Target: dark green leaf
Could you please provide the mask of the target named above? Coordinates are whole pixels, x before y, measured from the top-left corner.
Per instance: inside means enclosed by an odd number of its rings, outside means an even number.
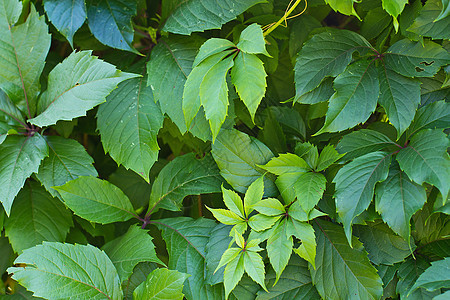
[[[77,215],[89,221],[104,224],[129,220],[133,217],[133,207],[126,195],[118,188],[107,181],[91,177],[84,176],[68,182],[62,186],[54,187],[60,194],[67,206]]]
[[[52,197],[38,184],[34,182],[30,182],[24,186],[17,196],[11,211],[11,216],[5,220],[5,233],[14,249],[15,253],[20,253],[26,249],[42,243],[43,241],[58,242],[64,242],[69,229],[73,225],[71,213],[66,208],[60,200]]]
[[[414,285],[409,292],[411,292],[415,290],[420,287],[425,289],[429,291],[433,291],[437,289],[444,288],[450,288],[450,258],[445,258],[442,260],[436,261],[431,263],[431,266],[426,269],[418,278]]]
[[[414,258],[410,257],[404,262],[400,266],[398,270],[398,275],[399,279],[396,290],[398,294],[400,294],[401,299],[405,299],[409,300],[416,299],[431,299],[435,296],[439,294],[439,292],[429,292],[421,288],[408,294],[410,291],[420,274],[431,265],[421,257]]]
[[[349,299],[355,297],[358,299],[379,299],[382,294],[382,282],[375,269],[371,264],[362,245],[357,239],[353,237],[353,249],[349,246],[344,233],[341,227],[326,221],[318,220],[314,226],[317,237],[316,269],[310,269],[312,280],[318,291],[321,296],[326,299]]]
[[[368,208],[372,200],[374,193],[374,188],[376,183],[387,179],[391,156],[384,152],[373,152],[357,158],[339,170],[333,180],[336,184],[336,191],[334,195],[336,202],[336,209],[342,221],[348,241],[351,245],[351,235],[352,231],[351,226],[355,217],[359,215]]]
[[[35,296],[48,299],[55,298],[78,299],[99,299],[103,298],[116,299],[122,299],[122,292],[116,269],[106,254],[98,249],[90,245],[74,245],[51,242],[45,242],[42,244],[26,250],[15,260],[16,264],[26,264],[26,267],[10,267],[7,272],[13,273],[12,277],[29,290],[34,292]]]
[[[194,153],[188,153],[188,154],[178,157],[164,167],[153,184],[152,191],[150,196],[149,211],[154,212],[161,208],[173,211],[179,211],[184,198],[189,195],[198,195],[208,193],[220,192],[221,188],[222,180],[220,176],[218,168],[209,155],[201,159],[196,159]]]
[[[189,275],[172,270],[161,268],[153,271],[149,274],[145,282],[138,286],[133,293],[133,299],[138,300],[150,300],[165,299],[182,300],[184,296],[182,292],[184,282]]]
[[[62,35],[68,40],[73,48],[73,37],[75,33],[83,24],[87,16],[85,2],[82,0],[44,0],[44,6],[45,10],[49,19]]]
[[[434,39],[450,39],[450,17],[448,16],[442,18],[438,20],[443,8],[441,0],[428,0],[425,4],[418,17],[414,21],[414,22],[407,30],[412,32],[420,36],[430,37]]]
[[[145,282],[148,276],[153,270],[157,269],[157,265],[154,263],[140,263],[134,268],[133,273],[126,282],[122,283],[122,287],[124,294],[124,299],[128,300],[132,300],[134,290],[142,283]]]
[[[15,197],[24,184],[26,179],[33,173],[37,172],[42,160],[48,155],[48,148],[44,138],[40,134],[36,133],[34,135],[29,137],[17,136],[8,136],[4,142],[0,146],[0,186],[2,186],[2,193],[0,193],[0,200],[7,214],[10,215],[11,207]]]
[[[220,29],[222,24],[224,24],[234,19],[239,15],[255,4],[263,2],[263,0],[208,0],[193,0],[182,2],[168,18],[162,30],[174,33],[189,35],[193,32],[203,31],[211,29]]]
[[[419,109],[410,127],[407,132],[408,136],[411,136],[423,129],[437,129],[441,128],[444,129],[448,127],[450,123],[450,103],[443,101],[436,101]]]
[[[222,224],[218,224],[210,231],[210,236],[205,248],[206,256],[206,269],[207,267],[206,282],[212,285],[223,282],[223,278],[224,266],[215,272],[216,269],[223,254],[228,247],[232,239],[229,235],[231,226],[227,226]]]
[[[97,176],[97,172],[93,165],[93,159],[85,150],[83,146],[79,144],[76,140],[63,138],[58,136],[46,136],[45,139],[49,149],[49,156],[43,160],[36,175],[39,180],[52,195],[57,197],[58,193],[51,187],[62,185],[69,181],[77,178],[80,176]]]

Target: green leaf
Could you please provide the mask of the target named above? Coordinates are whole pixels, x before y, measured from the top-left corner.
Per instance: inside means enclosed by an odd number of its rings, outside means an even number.
[[[194,68],[204,61],[206,59],[209,57],[224,51],[229,50],[233,50],[230,48],[232,48],[236,49],[236,45],[230,41],[225,39],[217,38],[211,38],[206,41],[206,42],[202,44],[195,59],[193,63]]]
[[[249,216],[252,211],[253,211],[253,207],[256,203],[260,202],[263,197],[264,193],[264,175],[255,180],[255,181],[251,183],[246,192],[244,198],[244,209],[246,216]]]
[[[408,241],[410,240],[410,220],[413,214],[419,210],[424,204],[427,198],[425,188],[411,181],[405,173],[401,171],[397,163],[393,163],[390,168],[388,177],[385,181],[377,185],[375,195],[375,203],[376,209],[381,215],[383,219],[389,226],[392,230]]]
[[[308,172],[301,175],[294,184],[294,188],[298,201],[304,210],[307,212],[311,211],[317,204],[322,197],[325,190],[327,181],[324,175],[319,173]]]
[[[234,289],[241,279],[244,273],[244,253],[240,254],[232,260],[226,265],[224,273],[225,298],[227,298],[231,291]],[[227,250],[236,249],[241,252],[241,249],[237,248],[232,248]]]
[[[416,34],[422,37],[423,36],[430,37],[434,39],[450,39],[450,31],[449,16],[444,17],[441,13],[443,12],[442,0],[428,0],[425,4],[420,13],[414,20],[414,22],[407,30]],[[448,6],[446,10],[448,12]],[[443,18],[438,18],[441,16]]]
[[[52,242],[45,242],[42,244],[26,250],[15,260],[15,264],[26,264],[26,267],[10,267],[7,272],[13,273],[12,277],[29,290],[34,292],[34,296],[46,298],[87,299],[103,298],[118,299],[122,299],[122,291],[120,287],[119,277],[115,268],[108,256],[102,251],[90,245],[75,245]]]
[[[153,271],[149,274],[145,282],[141,283],[133,292],[133,299],[137,300],[164,299],[182,300],[184,296],[182,292],[184,282],[189,276],[188,274],[182,273],[175,270],[169,270],[164,268],[160,268]]]
[[[385,149],[389,147],[395,147],[397,151],[401,147],[390,139],[384,134],[374,130],[366,129],[360,129],[344,136],[338,144],[336,148],[338,152],[344,154],[345,152],[344,160],[350,160],[367,154],[373,152]]]
[[[353,237],[353,248],[350,248],[346,239],[346,235],[340,226],[321,220],[317,220],[314,226],[317,237],[316,269],[310,269],[312,280],[322,298],[329,299],[350,299],[356,295],[359,299],[378,299],[383,295],[382,282],[374,267],[372,266],[362,245],[357,239]]]
[[[168,18],[162,30],[168,32],[189,35],[193,32],[203,31],[211,29],[220,29],[222,25],[232,20],[252,6],[258,3],[265,2],[262,0],[221,0],[192,0],[190,1],[182,2]]]
[[[426,269],[418,278],[413,287],[411,288],[410,293],[420,287],[425,289],[429,291],[433,291],[437,289],[444,288],[450,288],[450,258],[445,258],[442,260],[436,261],[431,263],[431,266]]]
[[[341,74],[334,80],[334,88],[336,91],[330,99],[327,113],[325,123],[316,135],[325,132],[333,132],[340,131],[351,128],[360,123],[364,123],[375,110],[379,93],[379,85],[376,66],[369,61],[360,61],[352,64]]]
[[[450,103],[443,101],[436,101],[419,109],[412,123],[407,132],[408,136],[411,136],[423,129],[429,129],[427,128],[436,129],[440,128],[444,129],[447,128],[450,121]]]
[[[446,135],[440,130],[434,130],[429,129],[423,130],[412,137],[408,146],[402,149],[397,155],[397,160],[402,170],[415,182],[421,185],[425,182],[436,186],[440,191],[445,202],[447,198],[450,186],[450,160],[447,153],[447,149],[449,142]]]
[[[155,263],[139,263],[134,269],[132,274],[127,281],[122,284],[122,287],[124,295],[124,299],[128,300],[132,300],[134,290],[142,283],[145,282],[149,274],[156,269],[157,269],[157,267]]]
[[[235,87],[238,94],[245,105],[248,109],[253,121],[257,109],[265,93],[267,84],[266,79],[267,75],[262,62],[256,55],[248,54],[241,50],[234,61],[235,64],[231,71],[231,80]]]
[[[231,50],[215,54],[211,56],[206,59],[200,64],[194,68],[187,78],[184,89],[183,94],[183,101],[182,105],[185,121],[186,119],[186,127],[189,128],[192,122],[196,116],[202,104],[202,99],[200,93],[200,89],[204,81],[207,74],[216,66],[228,55],[232,53]],[[228,106],[228,93],[226,96],[226,104],[225,108],[229,107]],[[220,86],[216,88],[218,88],[220,92]]]
[[[51,38],[48,32],[48,27],[43,16],[40,18],[33,5],[30,6],[30,14],[24,23],[16,25],[22,10],[22,3],[15,0],[1,0],[0,7],[0,43],[2,46],[0,50],[0,68],[2,71],[0,75],[0,87],[18,107],[21,111],[32,117],[36,110],[36,101],[39,91],[40,93],[39,80],[45,63],[45,59],[50,48]]]
[[[205,111],[205,115],[210,125],[212,133],[213,142],[214,142],[227,116],[228,110],[228,86],[226,81],[226,77],[230,68],[234,65],[233,56],[225,58],[212,67],[205,75],[200,85],[199,95],[200,97],[200,101]]]
[[[438,21],[450,15],[450,2],[447,0],[441,0],[442,4],[442,10],[440,14],[436,20],[434,21]]]
[[[290,206],[288,212],[289,216],[295,219],[300,222],[305,222],[313,219],[317,217],[327,215],[315,209],[314,209],[310,212],[308,212],[304,211],[299,202],[300,201],[294,201]]]
[[[220,284],[212,286],[206,283],[205,277],[207,273],[206,265],[206,261],[205,247],[209,240],[211,230],[215,227],[216,223],[213,220],[200,218],[196,220],[184,217],[173,218],[154,221],[151,222],[162,231],[162,236],[166,243],[169,256],[169,269],[175,269],[181,272],[191,275],[185,283],[183,291],[187,299],[221,299],[223,292],[223,288]]]
[[[368,254],[368,256],[371,262],[377,265],[383,264],[386,265],[392,265],[395,263],[401,262],[412,253],[415,247],[412,242],[411,249],[408,244],[408,240],[406,240],[401,237],[396,235],[388,226],[381,222],[376,223],[369,223],[366,225],[356,225],[354,229],[355,234],[363,244]]]
[[[262,29],[258,24],[254,23],[245,28],[241,33],[237,47],[240,50],[245,53],[252,54],[262,54],[270,56],[265,47],[265,42]]]
[[[288,235],[293,235],[297,238],[301,240],[301,245],[297,248],[293,248],[294,252],[307,261],[315,268],[316,246],[316,240],[315,233],[313,227],[309,224],[305,222],[300,222],[293,218],[290,218],[287,222],[287,227],[286,231]]]
[[[177,157],[163,168],[156,179],[153,184],[149,205],[149,211],[155,212],[160,208],[173,211],[179,211],[182,204],[182,200],[189,195],[198,195],[208,193],[220,192],[221,188],[222,180],[220,176],[218,168],[209,155],[201,159],[196,159],[194,153],[189,153],[185,155]]]
[[[154,262],[163,265],[165,264],[156,256],[155,247],[152,241],[152,237],[144,230],[136,226],[131,226],[125,234],[105,244],[102,248],[111,260],[117,270],[121,282],[126,281],[133,272],[134,267],[140,262]]]
[[[86,19],[87,15],[85,2],[82,0],[44,0],[44,8],[46,12],[49,19],[52,23],[58,30],[68,41],[73,49],[73,37],[76,31],[82,26]]]
[[[222,176],[237,192],[245,193],[250,184],[260,177],[265,172],[257,166],[265,164],[273,157],[272,152],[260,141],[244,133],[234,129],[231,130],[223,129],[212,146],[212,154],[220,170]],[[277,190],[273,182],[266,175],[264,178],[265,197],[277,196]]]
[[[273,285],[276,279],[276,274],[273,270],[267,271],[266,280],[268,287],[268,293],[261,289],[258,291],[256,300],[273,300],[271,299],[283,300],[304,299],[317,300],[321,299],[312,283],[310,273],[308,269],[308,264],[302,259],[294,255],[291,258],[288,264],[279,279],[276,285]]]
[[[291,153],[284,153],[286,154],[281,154],[277,157],[272,158],[269,162],[260,167],[276,175],[304,173],[311,170],[309,166],[303,159],[296,155]]]
[[[420,81],[412,78],[408,78],[401,75],[390,69],[385,64],[377,70],[378,71],[380,86],[380,94],[378,101],[384,108],[389,119],[390,123],[392,123],[397,130],[397,135],[399,138],[406,129],[407,129],[414,117],[417,107],[420,102]]]
[[[397,275],[399,279],[396,289],[397,293],[400,294],[401,299],[431,299],[435,296],[439,294],[439,291],[429,292],[424,289],[420,288],[418,290],[412,291],[410,295],[409,293],[417,278],[431,265],[420,256],[415,258],[411,257],[401,264],[398,269]]]
[[[252,280],[256,282],[267,291],[264,281],[264,276],[265,272],[264,265],[262,258],[258,253],[251,251],[245,251],[243,254],[244,264],[244,268],[247,274],[248,274]]]
[[[328,145],[324,147],[319,156],[316,171],[319,172],[323,171],[326,169],[339,159],[344,156],[344,154],[340,154],[338,153],[333,145]]]
[[[253,209],[254,209],[260,213],[269,216],[276,216],[285,213],[285,209],[283,205],[278,199],[273,198],[269,198],[260,201],[253,205]]]
[[[169,38],[163,39],[152,49],[150,59],[147,64],[148,84],[151,88],[153,92],[155,102],[159,102],[162,112],[168,115],[172,121],[176,124],[182,134],[186,132],[186,123],[182,107],[183,97],[183,92],[186,80],[192,69],[192,64],[199,48],[202,44],[204,39],[194,35],[189,37],[175,36],[170,36]],[[199,115],[196,119],[198,122]]]
[[[137,7],[137,3],[134,1],[110,0],[102,0],[98,1],[90,0],[87,3],[87,8],[88,24],[91,31],[96,38],[102,43],[108,46],[119,49],[138,53],[133,47],[134,29],[131,21],[132,17],[136,15]]]
[[[335,92],[333,88],[333,78],[329,77],[326,77],[319,85],[319,86],[315,88],[311,91],[306,93],[298,98],[295,99],[295,103],[296,102],[304,104],[315,104],[324,102],[329,100],[334,93]]]
[[[50,72],[48,82],[48,89],[41,95],[38,105],[38,116],[28,121],[33,124],[42,127],[54,124],[60,120],[71,120],[77,117],[86,115],[86,111],[105,101],[106,96],[122,81],[138,76],[139,75],[119,71],[112,65],[101,60],[94,56],[91,56],[92,51],[83,51],[79,52],[74,52]],[[61,78],[67,79],[61,82]]]
[[[431,77],[435,75],[442,65],[450,64],[450,54],[440,45],[431,41],[424,41],[423,45],[419,42],[414,42],[407,39],[403,39],[392,45],[384,54],[384,60],[386,64],[386,67],[402,75],[409,77]]]
[[[48,155],[48,147],[43,137],[40,134],[36,133],[32,136],[26,137],[14,135],[8,136],[4,142],[0,146],[0,186],[2,186],[2,193],[0,193],[0,201],[8,216],[10,213],[12,204],[15,197],[24,184],[26,179],[33,173],[37,172],[42,160]]]
[[[223,200],[228,209],[236,214],[242,218],[244,218],[246,214],[245,214],[244,210],[243,201],[239,195],[238,194],[231,190],[225,189],[222,184],[221,190],[222,188]]]
[[[375,184],[380,181],[384,181],[387,177],[389,168],[391,155],[383,152],[373,152],[357,158],[339,170],[333,181],[336,185],[336,191],[334,195],[336,202],[336,210],[342,220],[347,238],[350,245],[352,240],[351,235],[352,231],[351,227],[354,218],[360,214],[369,207],[373,197]]]
[[[382,0],[382,6],[384,10],[390,14],[393,17],[394,23],[395,30],[398,31],[399,25],[397,18],[402,12],[405,6],[408,2],[408,0]]]
[[[353,15],[360,19],[360,18],[356,12],[353,5],[356,1],[354,0],[325,0],[325,3],[331,6],[334,10],[346,15]]]
[[[276,279],[274,285],[276,284],[280,277],[283,271],[288,263],[291,256],[293,245],[293,239],[287,231],[287,220],[283,220],[275,226],[273,231],[267,242],[266,248],[270,263],[276,273]]]
[[[67,234],[73,225],[71,213],[66,208],[60,200],[52,197],[38,184],[34,182],[30,182],[24,186],[17,196],[14,204],[12,208],[10,217],[5,220],[5,233],[9,240],[15,252],[20,253],[26,249],[42,243],[43,241],[58,242],[64,242]]]
[[[3,125],[1,126],[8,126],[12,124],[15,124],[24,126],[25,122],[25,121],[21,112],[17,107],[6,94],[3,90],[0,89],[0,122],[5,122],[1,124]],[[8,124],[3,124],[6,123]]]
[[[106,152],[119,164],[123,164],[127,169],[131,169],[140,175],[148,182],[150,169],[158,157],[159,148],[157,140],[157,134],[163,124],[164,117],[158,104],[154,102],[153,95],[150,87],[146,87],[147,78],[135,78],[122,83],[108,97],[106,102],[99,106],[97,114],[97,124],[101,137],[102,144]]]
[[[59,192],[65,203],[75,214],[89,221],[104,224],[129,220],[133,217],[134,210],[131,203],[124,193],[118,188],[107,181],[92,177],[87,177],[83,176],[76,179],[72,180],[61,186],[53,187]]]
[[[219,222],[228,225],[235,225],[245,221],[240,216],[231,211],[223,209],[214,209],[207,207],[207,208]]]
[[[318,87],[324,78],[328,76],[336,76],[343,72],[352,59],[353,52],[357,50],[362,53],[372,46],[363,37],[354,32],[343,30],[332,30],[316,34],[305,44],[298,54],[295,66],[295,77],[296,99]]]
[[[232,237],[230,236],[231,226],[224,225],[219,223],[211,230],[209,239],[207,243],[205,248],[206,256],[205,255],[207,272],[206,275],[206,282],[212,285],[223,282],[224,271],[224,267],[218,268],[222,256],[228,247],[231,241],[232,241]]]
[[[433,300],[445,300],[449,298],[450,296],[450,291],[447,291],[439,295],[434,297]]]
[[[63,138],[58,136],[45,136],[49,151],[49,156],[43,160],[36,175],[39,180],[53,196],[57,196],[59,194],[51,187],[62,185],[69,181],[77,178],[81,176],[97,176],[97,172],[93,165],[93,159],[86,151],[83,146],[79,144],[76,140]]]
[[[248,225],[255,231],[260,232],[258,231],[263,231],[272,227],[280,218],[280,216],[269,216],[261,214],[257,214],[252,216],[251,216],[248,221]]]

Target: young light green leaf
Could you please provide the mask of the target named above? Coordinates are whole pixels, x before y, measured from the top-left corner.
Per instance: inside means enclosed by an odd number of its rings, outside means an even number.
[[[58,30],[68,41],[73,49],[73,37],[76,31],[82,26],[86,19],[87,15],[85,2],[82,0],[44,0],[44,8],[46,12],[49,19],[52,23]]]
[[[316,135],[326,132],[332,132],[341,131],[355,126],[360,123],[364,123],[375,110],[379,93],[379,85],[376,66],[370,61],[360,61],[352,64],[341,74],[334,80],[334,88],[336,91],[330,99],[327,113],[325,123]]]
[[[328,145],[324,147],[319,156],[316,171],[319,172],[323,171],[339,159],[345,155],[346,154],[340,154],[338,153],[333,145]]]
[[[405,173],[401,171],[397,163],[393,163],[390,168],[388,176],[386,180],[376,186],[375,193],[375,205],[376,209],[381,215],[383,219],[389,226],[392,230],[408,241],[410,240],[410,220],[413,214],[419,210],[424,204],[427,198],[425,188],[411,181]]]
[[[418,278],[413,287],[411,288],[410,293],[420,287],[424,288],[429,291],[433,291],[437,289],[444,288],[450,288],[450,258],[447,257],[442,260],[436,261],[431,263],[431,266],[426,269]]]
[[[189,35],[193,32],[203,31],[211,29],[220,29],[222,24],[224,24],[232,20],[252,6],[258,3],[265,2],[262,0],[242,0],[238,1],[234,0],[191,0],[193,1],[182,2],[168,18],[162,30],[168,32],[186,35]]]
[[[253,209],[254,209],[260,213],[269,216],[276,216],[285,213],[285,209],[283,205],[278,199],[273,198],[269,198],[260,201],[253,205]]]
[[[378,101],[384,108],[389,119],[390,123],[392,123],[397,130],[397,137],[400,137],[410,124],[414,117],[417,107],[420,102],[420,80],[405,77],[388,68],[389,67],[384,64],[378,68],[378,73],[380,85],[380,93]]]
[[[277,187],[279,190],[285,204],[289,204],[295,201],[296,199],[296,195],[295,191],[294,186],[298,179],[303,173],[287,173],[278,176],[275,182]]]
[[[54,124],[60,120],[71,120],[77,117],[86,115],[86,111],[105,101],[106,96],[121,82],[128,79],[140,76],[135,74],[121,72],[112,65],[101,60],[91,55],[92,51],[83,51],[79,52],[74,52],[50,72],[48,82],[48,89],[41,95],[38,105],[38,116],[28,121],[38,126],[42,127]],[[66,78],[62,82],[61,78]]]
[[[300,222],[293,218],[290,218],[287,222],[287,226],[286,231],[287,235],[292,235],[301,240],[301,245],[297,248],[293,248],[294,252],[307,261],[315,268],[316,246],[316,239],[314,229],[311,225],[305,222]]]
[[[336,185],[336,191],[334,195],[336,202],[336,210],[342,220],[347,238],[350,245],[352,241],[351,235],[353,219],[367,209],[373,198],[375,184],[380,181],[384,181],[387,178],[391,157],[392,156],[384,152],[373,152],[357,158],[339,170],[333,181]]]
[[[24,186],[17,196],[11,211],[11,216],[4,221],[5,233],[9,240],[15,252],[20,254],[24,250],[40,244],[44,241],[57,242],[61,242],[65,241],[66,236],[73,225],[71,213],[60,200],[52,197],[36,182],[31,182]]]
[[[276,279],[274,285],[276,284],[280,277],[283,271],[288,263],[291,256],[293,245],[293,240],[291,236],[287,231],[287,220],[283,220],[278,223],[272,233],[267,242],[267,246],[266,247],[268,256],[271,264],[276,273]]]
[[[169,38],[161,39],[157,45],[152,49],[150,59],[147,64],[148,84],[151,88],[153,92],[155,102],[159,102],[162,112],[168,115],[172,121],[176,124],[182,134],[186,132],[187,128],[182,106],[183,100],[183,92],[186,80],[192,69],[192,64],[199,48],[205,40],[195,35],[189,37],[177,36],[169,36]],[[196,116],[199,118],[205,116]],[[207,124],[206,120],[203,121]]]
[[[311,170],[307,163],[303,159],[296,155],[291,153],[284,153],[286,154],[281,154],[277,157],[272,158],[267,164],[261,166],[263,169],[276,175],[290,174],[297,173],[304,173]]]
[[[407,240],[397,235],[385,224],[381,222],[376,222],[374,223],[369,223],[365,226],[361,225],[356,225],[354,229],[354,233],[359,239],[363,243],[364,247],[368,253],[368,256],[371,262],[377,265],[383,264],[384,265],[392,265],[395,263],[401,262],[412,253],[415,247],[413,243],[409,245]]]
[[[182,107],[185,120],[186,120],[186,127],[189,128],[192,122],[196,116],[202,104],[201,97],[199,92],[201,86],[205,79],[205,78],[209,71],[225,58],[227,55],[231,54],[231,51],[225,51],[213,55],[207,58],[199,65],[193,68],[186,80],[184,86]],[[227,101],[228,104],[228,98]]]
[[[108,0],[104,0],[100,1],[87,1],[87,10],[88,24],[91,31],[100,42],[111,47],[136,53],[140,53],[136,50],[135,50],[132,44],[134,36],[134,30],[131,18],[136,15],[137,9],[137,3],[134,1]]]
[[[450,121],[450,103],[443,101],[436,101],[419,109],[411,125],[408,129],[407,134],[408,136],[412,136],[416,133],[423,129],[443,129],[447,128]]]
[[[0,201],[8,216],[15,197],[24,184],[26,179],[33,173],[37,172],[42,160],[48,156],[48,148],[44,139],[39,133],[35,133],[33,136],[27,137],[12,135],[8,136],[4,142],[0,146],[0,186],[2,186],[2,193],[0,193]]]
[[[185,155],[177,157],[163,168],[154,182],[152,188],[149,205],[149,212],[156,212],[159,208],[174,211],[179,211],[184,198],[189,195],[198,195],[206,193],[211,193],[220,192],[223,181],[220,176],[218,168],[210,156],[206,156],[202,159],[196,159],[194,153],[189,153]]]
[[[135,78],[119,84],[118,88],[109,95],[106,102],[99,106],[97,114],[97,125],[105,152],[110,154],[113,159],[119,164],[123,164],[127,169],[131,169],[141,176],[148,182],[150,169],[154,163],[158,158],[159,148],[157,140],[158,133],[163,124],[164,117],[158,104],[154,102],[152,91],[150,87],[146,87],[147,78]]]
[[[234,129],[231,130],[223,129],[222,130],[216,141],[212,146],[212,154],[220,170],[222,176],[237,192],[245,193],[249,185],[264,174],[264,170],[260,169],[257,165],[264,165],[274,156],[268,147],[258,140],[244,133]],[[274,183],[266,175],[264,178],[264,196],[269,197],[276,196],[278,192]]]
[[[402,170],[415,182],[421,185],[425,182],[436,186],[440,191],[443,197],[444,201],[446,201],[450,186],[450,160],[447,153],[447,149],[449,142],[445,134],[440,130],[434,130],[428,129],[423,130],[412,137],[407,147],[401,150],[397,155],[397,160]]]
[[[104,224],[116,222],[126,221],[132,218],[134,210],[132,204],[124,193],[118,188],[107,181],[92,177],[82,176],[70,181],[63,185],[54,187],[60,194],[66,205],[77,215],[89,221]]]
[[[173,270],[169,270],[164,268],[156,269],[149,274],[146,280],[139,285],[133,292],[133,299],[138,300],[149,300],[166,299],[181,300],[185,297],[182,292],[184,282],[190,275]]]
[[[158,220],[151,222],[162,231],[162,236],[166,243],[169,256],[169,269],[173,269],[192,275],[186,280],[183,291],[187,299],[214,299],[222,297],[223,293],[223,286],[218,284],[213,286],[207,284],[205,277],[207,273],[205,253],[205,247],[209,240],[211,231],[216,225],[215,220],[200,218],[195,220],[191,218],[181,217]]]
[[[403,39],[392,45],[384,54],[384,60],[387,68],[391,69],[402,75],[409,77],[431,77],[436,74],[442,65],[450,64],[450,54],[440,45],[431,41],[424,41],[423,43],[410,41],[409,39]]]
[[[226,250],[225,251],[221,257],[220,261],[215,271],[215,272],[223,266],[227,265],[228,264],[236,258],[240,254],[242,249],[241,248],[237,248],[234,247],[230,248],[229,248]]]
[[[53,196],[57,196],[59,194],[51,187],[62,185],[69,181],[77,178],[81,176],[97,176],[97,172],[93,165],[93,159],[86,151],[83,146],[73,139],[67,139],[57,136],[45,136],[49,151],[49,156],[43,160],[36,175],[39,180]]]
[[[251,251],[247,251],[243,253],[244,264],[244,268],[247,274],[265,290],[267,291],[267,289],[264,282],[264,276],[265,272],[264,265],[262,258],[258,253]]]
[[[232,50],[229,48],[236,48],[236,45],[230,41],[225,39],[217,38],[210,38],[204,43],[203,43],[198,52],[197,56],[196,56],[192,67],[194,68],[204,61],[206,59],[209,57],[219,53],[228,50]]]
[[[301,175],[294,184],[294,188],[296,195],[298,201],[302,207],[304,211],[308,212],[312,210],[317,204],[322,197],[325,190],[327,181],[324,175],[319,173],[308,172]]]
[[[318,217],[326,215],[326,214],[318,210],[314,209],[312,211],[308,212],[304,211],[299,202],[300,201],[294,201],[290,206],[288,212],[289,216],[300,222],[306,222],[315,218]]]
[[[295,77],[296,99],[311,91],[319,85],[326,76],[336,76],[343,72],[352,59],[352,53],[358,50],[362,55],[368,49],[372,48],[370,44],[361,36],[355,32],[344,30],[331,30],[314,35],[304,46],[299,53],[295,66]]]
[[[327,299],[348,299],[356,295],[361,299],[379,299],[382,295],[383,290],[382,286],[382,282],[375,268],[372,266],[362,245],[356,238],[352,238],[353,249],[349,247],[345,234],[341,227],[326,221],[316,220],[314,226],[317,237],[316,269],[310,269],[312,280],[322,298]]]
[[[236,286],[241,279],[244,273],[244,253],[243,253],[238,256],[234,258],[231,262],[229,262],[225,268],[224,275],[225,298],[228,299],[228,296],[230,293]]]
[[[251,183],[246,192],[244,198],[244,209],[246,216],[250,215],[250,214],[253,210],[254,205],[262,200],[264,193],[264,175],[255,180],[255,181]]]
[[[30,118],[35,114],[36,108],[36,101],[39,91],[40,93],[39,79],[45,64],[45,59],[50,48],[51,38],[48,32],[48,27],[43,16],[40,17],[33,4],[30,5],[30,13],[24,23],[16,25],[22,10],[22,2],[14,0],[0,0],[0,43],[2,46],[0,50],[0,68],[2,71],[0,75],[0,87],[18,107],[21,111],[27,114]]]
[[[248,221],[248,225],[254,230],[258,232],[266,230],[272,227],[281,217],[282,216],[269,216],[261,214],[258,214],[251,216]]]
[[[295,147],[294,151],[300,158],[304,159],[309,166],[311,171],[316,169],[315,168],[317,167],[319,155],[317,146],[314,145],[309,142],[306,142],[302,143],[297,143]]]
[[[134,267],[140,262],[152,262],[165,265],[157,256],[155,251],[155,247],[152,241],[152,237],[144,230],[136,226],[131,226],[125,234],[105,244],[102,248],[111,260],[117,270],[121,282],[126,281],[133,272]]]
[[[228,110],[228,86],[226,81],[226,77],[230,68],[234,65],[233,56],[225,58],[210,69],[206,74],[201,82],[199,91],[200,101],[205,111],[205,115],[211,127],[213,144],[219,132],[219,131],[227,116]]]
[[[235,225],[245,221],[240,216],[231,211],[223,209],[213,209],[206,206],[207,208],[219,222],[228,225]]]
[[[256,55],[248,54],[243,51],[239,52],[234,61],[234,66],[231,71],[231,78],[232,82],[236,88],[236,90],[241,99],[249,111],[253,122],[256,111],[265,93],[267,85],[266,80],[267,75],[262,62]]]
[[[270,56],[265,47],[265,42],[262,29],[258,24],[254,23],[244,29],[241,33],[237,47],[240,50],[245,53],[252,54],[263,54],[267,56]]]
[[[243,201],[239,195],[235,192],[231,190],[225,189],[223,185],[222,184],[221,190],[222,188],[223,200],[228,209],[238,215],[239,217],[244,218],[245,214],[243,205]]]
[[[373,152],[385,149],[389,147],[395,147],[397,151],[401,147],[390,139],[384,134],[374,130],[366,129],[360,129],[344,136],[338,144],[336,148],[339,153],[345,153],[344,159],[347,161],[367,154]]]
[[[408,0],[383,0],[382,2],[382,6],[384,10],[390,14],[393,18],[394,26],[396,31],[398,31],[399,25],[397,18],[401,13],[408,2]]]
[[[343,14],[348,15],[353,15],[360,19],[360,18],[355,10],[353,5],[355,1],[351,0],[325,0],[325,3],[329,5],[333,8],[334,11],[338,11]]]

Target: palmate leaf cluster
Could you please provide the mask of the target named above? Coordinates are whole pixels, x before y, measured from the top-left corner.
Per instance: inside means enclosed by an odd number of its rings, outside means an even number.
[[[448,129],[450,122],[450,3],[446,0],[306,0],[190,0],[132,1],[117,0],[0,0],[0,281],[0,299],[409,299],[449,299],[450,279],[449,203],[450,169]]]

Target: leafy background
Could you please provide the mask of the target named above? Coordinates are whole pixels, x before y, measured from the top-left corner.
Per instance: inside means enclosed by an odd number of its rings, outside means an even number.
[[[306,0],[158,0],[0,0],[0,247],[1,299],[437,299],[449,299],[450,290],[449,194],[450,164],[448,153],[450,53],[450,5],[448,0]]]

